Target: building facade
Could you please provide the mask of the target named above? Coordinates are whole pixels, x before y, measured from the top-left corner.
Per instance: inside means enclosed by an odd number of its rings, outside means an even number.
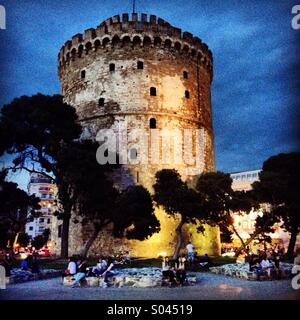
[[[30,177],[30,181],[28,185],[28,195],[34,195],[40,199],[39,203],[41,207],[40,211],[40,215],[38,218],[34,218],[33,221],[27,223],[25,227],[25,231],[30,237],[32,239],[39,235],[42,235],[45,230],[47,229],[51,230],[52,228],[55,194],[56,196],[56,186],[51,179],[44,176],[36,173],[32,173]]]
[[[88,29],[83,34],[77,34],[61,48],[58,58],[58,69],[64,101],[76,108],[80,122],[84,128],[84,137],[95,138],[101,129],[109,129],[118,136],[121,128],[125,128],[128,140],[128,151],[133,160],[147,154],[149,162],[142,164],[138,161],[125,164],[115,176],[115,181],[121,189],[129,185],[140,184],[144,186],[151,192],[156,172],[164,168],[176,169],[186,181],[203,171],[213,171],[215,167],[211,103],[211,84],[213,77],[213,59],[211,51],[200,39],[171,25],[162,19],[152,15],[148,17],[144,14],[139,15],[134,13],[130,16],[126,14],[115,16],[104,21],[95,29]],[[130,250],[134,256],[156,256],[161,250],[171,254],[176,240],[175,231],[178,220],[169,218],[162,210],[156,209],[156,214],[161,224],[161,232],[142,242],[112,239],[109,234],[109,229],[100,235],[91,249],[92,253],[106,252],[110,253],[114,250]],[[170,139],[177,142],[181,133],[188,129],[193,132],[191,136],[192,146],[191,153],[195,162],[160,162],[165,144],[160,139],[158,145],[158,162],[151,161],[153,156],[150,150],[149,140],[137,141],[138,137],[130,134],[137,129],[141,129],[149,139],[160,130],[172,132]],[[198,234],[195,226],[186,226],[186,239],[192,239],[198,253],[219,254],[220,250],[219,229],[207,226],[204,235]],[[80,252],[90,230],[71,223],[70,232],[70,253]],[[174,151],[175,147],[170,146],[170,152]],[[57,237],[58,248],[60,241]],[[177,130],[178,136],[173,133]]]
[[[255,230],[255,223],[257,216],[263,214],[263,206],[258,210],[253,210],[248,214],[234,214],[234,225],[242,239],[246,241]],[[248,191],[252,189],[252,185],[255,181],[259,181],[259,172],[262,170],[254,170],[250,171],[246,171],[242,172],[232,173],[230,175],[233,181],[232,186],[233,190],[238,191]],[[279,247],[283,247],[287,249],[289,243],[290,235],[288,232],[285,232],[280,223],[275,225],[275,232],[270,234],[270,236],[272,239],[272,245],[278,245]],[[233,236],[233,242],[236,246],[240,246],[240,241],[235,234]],[[300,247],[300,235],[297,241],[296,247]]]

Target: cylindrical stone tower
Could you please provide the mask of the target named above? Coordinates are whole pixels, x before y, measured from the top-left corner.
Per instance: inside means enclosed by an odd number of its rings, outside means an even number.
[[[166,130],[201,129],[201,143],[193,136],[193,141],[197,143],[201,153],[201,168],[205,171],[214,171],[214,157],[211,100],[211,84],[213,73],[212,53],[200,39],[171,25],[162,19],[152,15],[148,19],[146,14],[141,14],[140,20],[136,13],[129,18],[128,14],[123,14],[121,19],[118,15],[103,22],[95,29],[88,29],[83,34],[77,34],[61,48],[58,58],[60,79],[64,101],[75,107],[86,135],[95,137],[100,129],[113,129],[116,133],[122,124],[126,124],[128,133],[134,129],[144,129],[151,138],[151,129]],[[92,248],[92,252],[100,252],[105,246],[107,250],[128,249],[134,254],[141,256],[156,256],[161,250],[170,254],[174,249],[176,220],[168,218],[165,213],[157,210],[157,215],[161,223],[161,232],[142,242],[112,239],[104,231]],[[114,178],[121,188],[133,183],[145,185],[151,192],[155,174],[161,168],[176,168],[184,179],[189,179],[191,175],[187,169],[196,165],[191,164],[170,162],[166,163],[160,162],[155,164],[150,161],[146,164],[130,164],[122,166],[122,172]],[[197,234],[194,226],[187,226],[186,231],[187,238],[192,239],[198,253],[218,254],[220,250],[219,230],[206,226],[205,234]],[[70,252],[80,250],[87,231],[81,230],[83,235],[80,239],[70,236]],[[145,151],[137,148],[134,140],[129,142],[129,156],[131,147],[138,156]],[[194,157],[198,156],[195,145],[191,152]],[[145,148],[150,152],[150,143]],[[107,237],[111,239],[108,246]],[[77,224],[74,228],[80,228]]]

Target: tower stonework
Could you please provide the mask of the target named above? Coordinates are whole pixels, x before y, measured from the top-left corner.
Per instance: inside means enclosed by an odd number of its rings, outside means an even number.
[[[211,51],[199,38],[172,26],[161,18],[134,13],[130,16],[126,14],[115,16],[104,21],[95,29],[88,29],[83,34],[77,34],[61,48],[58,58],[59,73],[64,101],[75,107],[84,130],[84,135],[95,138],[100,129],[112,129],[117,133],[120,126],[126,124],[128,133],[134,129],[144,129],[151,137],[151,128],[183,131],[185,129],[202,129],[201,160],[202,171],[214,171],[214,154],[211,103],[211,84],[213,76],[213,60]],[[115,251],[129,250],[134,256],[155,257],[162,251],[171,254],[174,250],[176,238],[175,229],[178,223],[177,219],[169,218],[161,209],[156,209],[156,214],[161,224],[161,231],[143,242],[123,239],[112,239],[109,228],[101,233],[90,250],[92,254],[110,254]],[[176,169],[186,181],[192,177],[188,170],[193,165],[168,163],[158,163],[154,164],[150,161],[146,164],[131,164],[123,165],[120,171],[114,178],[117,184],[123,188],[131,184],[141,184],[151,192],[156,172],[164,168]],[[191,239],[198,253],[215,255],[220,253],[219,229],[206,226],[204,234],[196,233],[196,226],[188,225],[184,230],[186,240]],[[80,252],[91,230],[87,227],[83,228],[78,224],[70,224],[70,254]],[[136,148],[135,141],[129,141],[129,148]],[[197,157],[195,147],[192,151],[193,156]],[[57,249],[60,239],[56,239]],[[138,149],[137,155],[143,151]]]

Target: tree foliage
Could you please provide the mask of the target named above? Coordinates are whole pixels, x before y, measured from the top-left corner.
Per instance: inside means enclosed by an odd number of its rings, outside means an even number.
[[[264,162],[262,170],[259,175],[259,180],[253,184],[253,189],[258,199],[262,202],[269,203],[272,207],[272,212],[275,218],[283,222],[283,226],[291,235],[291,237],[288,249],[288,255],[292,258],[297,236],[300,230],[300,199],[299,195],[300,185],[300,152],[295,153],[281,154],[271,157]]]

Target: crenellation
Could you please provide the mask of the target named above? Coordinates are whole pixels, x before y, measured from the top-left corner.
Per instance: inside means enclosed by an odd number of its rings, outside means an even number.
[[[125,14],[122,14],[122,23],[124,24],[129,22],[129,15],[127,13],[123,13]]]
[[[115,15],[113,18],[113,24],[120,23],[120,16],[119,15]]]
[[[73,61],[77,57],[81,57],[82,47],[79,51],[79,47],[84,43],[85,52],[88,54],[90,50],[97,51],[99,48],[112,49],[109,41],[103,39],[107,36],[111,40],[116,34],[120,39],[124,33],[128,33],[133,46],[131,47],[136,48],[133,37],[137,34],[142,34],[141,45],[150,44],[144,39],[151,38],[151,46],[162,46],[175,48],[178,53],[190,54],[191,60],[201,57],[201,64],[204,60],[202,55],[206,55],[206,66],[208,71],[211,72],[212,54],[207,45],[203,43],[198,37],[194,37],[190,32],[184,32],[179,28],[174,27],[162,18],[158,18],[154,15],[150,15],[149,22],[146,14],[142,13],[140,21],[137,13],[131,14],[131,21],[129,21],[129,15],[125,13],[121,15],[116,15],[103,21],[96,29],[92,28],[85,30],[84,35],[78,34],[72,37],[72,41],[67,41],[61,50],[58,59],[60,68],[69,62],[71,57]],[[170,38],[171,43],[165,46],[166,38]],[[77,56],[73,54],[76,50]]]
[[[148,23],[147,22],[147,14],[142,13],[141,16],[141,22],[144,24]]]
[[[136,13],[132,13],[132,22],[138,22],[138,14]]]
[[[156,25],[156,16],[154,15],[150,15],[150,25]]]
[[[94,39],[97,37],[96,30],[94,28],[90,28],[84,31],[84,39],[85,41],[89,41]]]

